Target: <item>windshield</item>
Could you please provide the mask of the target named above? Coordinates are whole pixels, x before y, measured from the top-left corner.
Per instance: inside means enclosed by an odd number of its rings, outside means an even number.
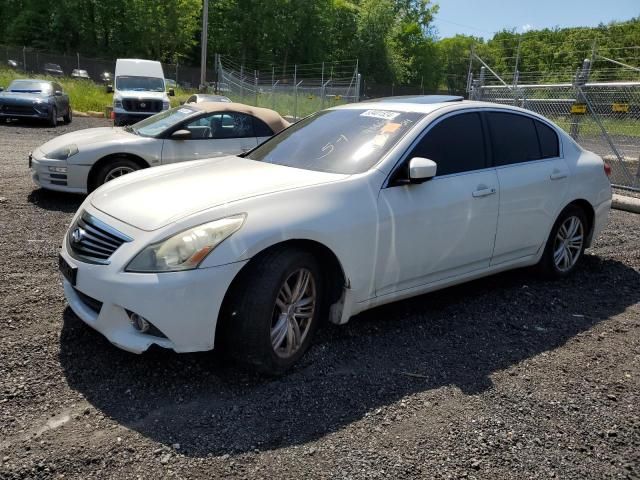
[[[201,111],[185,105],[168,110],[162,112],[147,118],[135,124],[127,130],[139,135],[149,137],[154,137],[160,134],[169,128],[174,126],[188,117],[196,113],[200,113]]]
[[[350,174],[365,172],[378,162],[424,115],[419,113],[372,109],[342,109],[322,111],[293,125],[255,149],[245,157],[255,160],[297,168],[333,173]]]
[[[15,80],[9,85],[8,90],[12,92],[35,93],[50,94],[52,89],[50,84],[45,82],[34,81],[28,80]]]
[[[139,76],[118,76],[116,79],[116,88],[119,90],[148,91],[153,91],[162,92],[165,90],[164,81],[162,78]]]

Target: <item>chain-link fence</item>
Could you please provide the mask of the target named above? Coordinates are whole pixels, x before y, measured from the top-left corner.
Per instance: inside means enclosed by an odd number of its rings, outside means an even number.
[[[592,67],[598,56],[595,48],[591,59],[586,59],[567,83],[520,83],[521,76],[517,70],[509,77],[499,75],[479,57],[471,58],[468,88],[471,99],[518,106],[541,114],[553,121],[568,132],[581,146],[600,155],[612,168],[611,181],[615,187],[640,191],[640,68],[607,58],[600,58],[601,64],[614,64],[616,68],[607,67],[595,72]],[[474,79],[472,67],[475,61],[481,65],[479,75]],[[610,81],[591,82],[590,78],[604,78]],[[541,74],[529,74],[530,79],[542,78]]]
[[[230,58],[216,55],[216,82],[210,87],[216,92],[242,103],[274,109],[286,116],[296,120],[319,110],[341,104],[359,101],[360,96],[361,76],[358,72],[357,61],[335,62],[282,66],[264,65],[248,67]]]

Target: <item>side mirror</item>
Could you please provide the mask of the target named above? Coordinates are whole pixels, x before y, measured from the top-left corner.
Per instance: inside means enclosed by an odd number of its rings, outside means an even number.
[[[110,84],[109,83],[106,87],[106,93],[113,93],[113,86]]]
[[[433,161],[429,159],[420,157],[413,157],[409,163],[409,179],[411,184],[418,184],[429,180],[436,176],[437,164]]]
[[[176,131],[171,134],[171,139],[176,140],[186,140],[191,139],[192,135],[190,130],[185,129],[181,129]]]
[[[175,92],[174,88],[170,88],[168,91],[168,95],[171,96],[175,96]]]

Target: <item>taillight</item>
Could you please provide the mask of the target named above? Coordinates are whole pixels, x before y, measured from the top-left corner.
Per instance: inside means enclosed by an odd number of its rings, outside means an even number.
[[[612,172],[611,167],[608,163],[604,162],[604,171],[608,178],[609,177],[610,177]]]

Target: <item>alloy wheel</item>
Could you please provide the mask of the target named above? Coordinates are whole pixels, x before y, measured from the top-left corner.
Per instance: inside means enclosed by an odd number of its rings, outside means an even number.
[[[136,170],[132,168],[124,166],[120,166],[113,169],[109,171],[105,178],[105,183],[114,179],[133,172]]]
[[[288,358],[294,355],[301,347],[310,329],[315,312],[317,301],[317,293],[315,280],[311,272],[305,268],[300,268],[289,275],[282,285],[276,298],[271,327],[271,341],[274,352],[281,358]]]
[[[559,228],[554,242],[553,255],[554,264],[560,272],[566,272],[572,269],[578,260],[582,251],[584,240],[584,231],[582,221],[576,216],[571,216],[563,221]]]

